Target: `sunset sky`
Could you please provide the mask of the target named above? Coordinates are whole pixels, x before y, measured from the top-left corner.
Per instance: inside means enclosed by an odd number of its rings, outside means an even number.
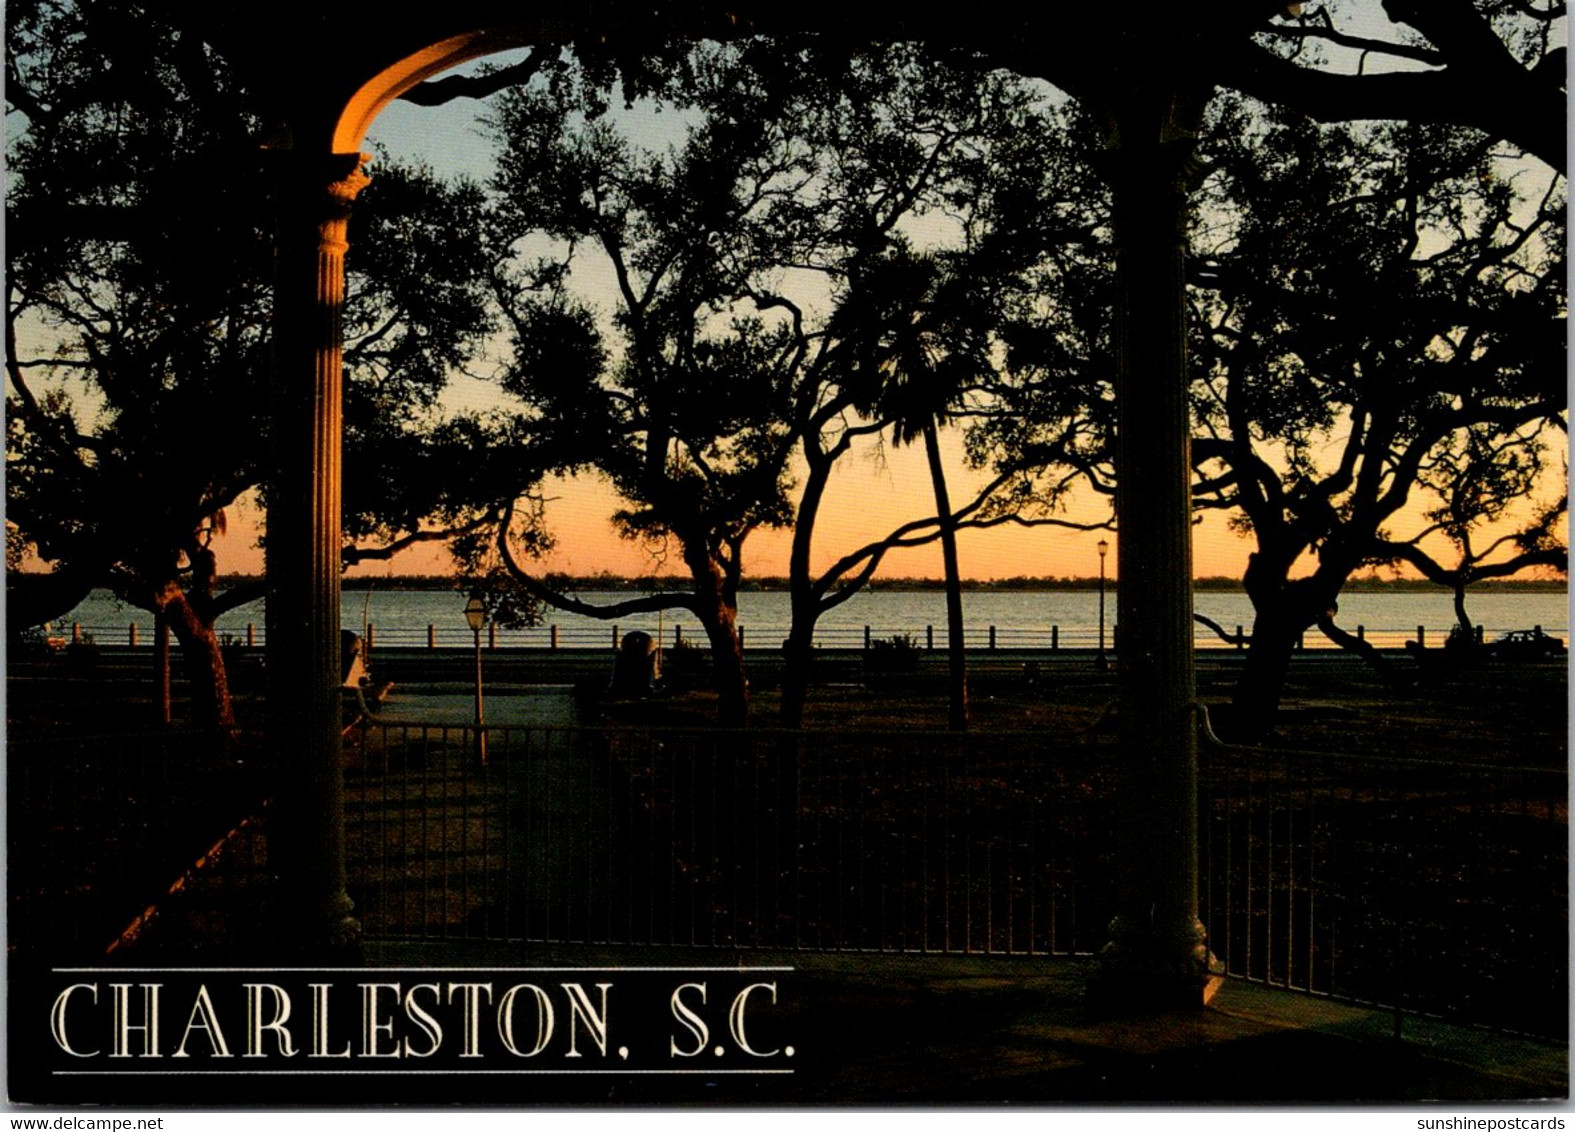
[[[817,569],[906,521],[933,514],[933,498],[921,448],[895,449],[888,446],[859,460],[846,460],[833,480],[816,538]],[[617,502],[612,492],[593,478],[552,485],[549,523],[559,543],[542,568],[582,574],[605,570],[623,575],[663,570],[650,547],[620,539],[608,519]],[[399,159],[426,162],[439,172],[486,179],[492,160],[479,118],[484,109],[472,100],[463,100],[429,109],[398,101],[382,113],[367,140],[373,148]],[[983,579],[1030,575],[1090,576],[1098,573],[1097,541],[1103,536],[1112,543],[1108,565],[1113,574],[1118,568],[1113,534],[1048,527],[1032,529],[1006,527],[961,535],[961,564],[965,576]],[[1226,516],[1210,511],[1194,528],[1194,574],[1241,576],[1252,541],[1227,528]],[[790,536],[788,531],[759,531],[745,544],[746,573],[786,575]],[[629,130],[654,147],[678,139],[684,124],[682,115],[653,115],[638,108],[624,112]],[[890,555],[881,571],[886,576],[941,576],[938,544]],[[981,477],[966,470],[961,459],[961,430],[953,428],[942,435],[952,455],[950,485],[954,506]],[[367,564],[362,572],[444,570],[442,551],[426,546],[389,564]],[[1064,517],[1084,524],[1109,518],[1108,502],[1090,492],[1072,502]],[[484,406],[491,394],[482,382],[462,382],[453,402],[466,407]],[[1395,525],[1395,534],[1416,529],[1422,520],[1416,516]],[[609,296],[599,305],[612,309]]]
[[[828,493],[816,541],[817,569],[906,521],[931,515],[935,509],[922,449],[887,447],[843,462]],[[679,568],[675,551],[662,560],[661,548],[620,539],[609,519],[617,503],[612,491],[593,477],[550,484],[548,519],[558,545],[540,568],[578,574],[672,572]],[[490,170],[490,143],[483,137],[479,116],[486,108],[471,100],[430,108],[397,101],[383,112],[367,139],[367,148],[377,152],[369,170],[375,179],[381,155],[429,164],[437,173],[486,180]],[[1095,543],[1103,536],[1112,543],[1108,565],[1113,576],[1119,571],[1114,535],[1107,531],[1081,532],[1051,527],[1031,529],[1007,527],[962,533],[961,562],[965,577],[984,579],[1029,575],[1092,576],[1100,569]],[[1225,516],[1211,511],[1194,528],[1194,574],[1241,576],[1252,542],[1227,528]],[[219,546],[222,570],[244,573],[261,572],[263,555],[256,544],[259,515],[255,504],[244,501],[230,513],[230,530]],[[790,535],[788,531],[758,531],[745,546],[745,571],[751,575],[786,575]],[[388,563],[369,563],[355,569],[358,574],[448,572],[449,562],[441,549],[430,544],[411,550]],[[938,545],[889,555],[881,571],[884,576],[940,576]],[[638,108],[624,114],[630,129],[651,144],[662,145],[684,128],[681,114],[653,115]],[[954,504],[967,498],[979,479],[962,465],[960,428],[943,433],[952,468],[950,486]],[[484,381],[460,380],[447,401],[452,408],[485,408],[495,395]],[[1109,518],[1108,501],[1089,493],[1072,501],[1064,518],[1094,524]],[[1415,529],[1421,520],[1415,516],[1394,525],[1396,535]],[[610,296],[598,305],[611,309]]]
[[[921,448],[887,452],[884,468],[873,456],[853,463],[838,476],[824,506],[816,536],[816,565],[818,569],[907,521],[935,513]],[[663,571],[659,549],[621,539],[608,518],[617,505],[615,494],[592,479],[556,482],[549,487],[549,523],[557,540],[557,550],[541,563],[542,568],[584,575],[604,570],[621,575]],[[1110,532],[1085,533],[1054,528],[965,531],[960,537],[961,562],[965,576],[983,579],[1024,575],[1095,575],[1098,571],[1096,543],[1102,536],[1114,544]],[[745,547],[745,573],[752,575],[787,575],[791,535],[787,530],[763,530],[752,535]],[[937,545],[892,554],[880,572],[887,576],[940,577],[941,563]],[[443,552],[433,548],[408,552],[390,564],[366,564],[360,573],[407,572],[444,568]],[[1247,544],[1227,533],[1225,545],[1211,550],[1209,561],[1220,563],[1203,573],[1239,572]],[[1092,499],[1067,516],[1083,522],[1100,522],[1109,514],[1101,500]],[[665,570],[682,572],[674,547]],[[970,478],[959,468],[953,497]],[[1108,565],[1116,565],[1113,548]]]
[[[889,444],[843,463],[834,476],[817,529],[815,566],[818,570],[905,522],[933,515],[935,507],[922,447],[894,448]],[[618,503],[613,492],[593,477],[555,483],[550,489],[549,523],[558,541],[556,550],[541,567],[582,575],[604,570],[622,575],[682,570],[674,552],[663,565],[659,549],[621,539],[609,520]],[[483,136],[476,102],[465,100],[432,109],[397,102],[384,111],[367,140],[375,148],[401,160],[425,161],[436,170],[484,179],[490,171],[490,144]],[[960,562],[966,577],[984,579],[1018,576],[1097,575],[1099,566],[1096,544],[1102,536],[1113,545],[1106,566],[1115,571],[1114,537],[1109,531],[1088,533],[1065,529],[1005,527],[960,535]],[[1197,530],[1196,570],[1205,574],[1240,574],[1250,547],[1216,518]],[[761,530],[752,535],[744,549],[747,575],[786,575],[791,536],[788,530]],[[624,113],[629,130],[651,147],[679,141],[685,123],[681,114],[649,114],[638,107]],[[938,577],[943,574],[938,543],[889,555],[881,571],[886,576]],[[963,466],[960,428],[942,433],[951,468],[949,485],[956,506],[983,480]],[[443,551],[429,546],[406,554],[392,564],[367,564],[362,572],[443,570]],[[1079,523],[1099,523],[1109,518],[1109,503],[1092,494],[1073,503],[1064,517]],[[479,381],[458,384],[451,402],[462,407],[485,407],[491,392]],[[614,299],[605,294],[597,305],[611,311]],[[588,273],[587,290],[598,286],[594,271]]]
[[[843,462],[827,495],[816,538],[817,569],[890,531],[895,525],[934,514],[933,497],[922,448],[895,449],[889,446]],[[608,519],[618,501],[603,483],[589,477],[552,485],[549,520],[559,544],[542,568],[582,574],[605,570],[623,575],[663,570],[659,549],[620,539]],[[427,162],[437,172],[486,179],[491,167],[490,147],[478,118],[484,109],[472,100],[462,100],[432,109],[398,101],[384,111],[367,139],[372,148],[402,160]],[[968,577],[991,578],[1025,575],[1094,575],[1099,571],[1096,544],[1102,535],[1055,528],[967,531],[961,538],[962,567]],[[786,575],[791,535],[785,531],[757,531],[745,546],[746,573],[757,575]],[[658,147],[680,140],[686,119],[676,113],[651,114],[639,107],[621,112],[629,130],[647,144]],[[1245,561],[1246,543],[1215,524],[1223,538],[1209,537],[1198,558],[1205,573],[1238,573]],[[890,576],[941,576],[938,544],[889,556],[881,573]],[[445,562],[442,551],[429,546],[406,554],[392,564],[367,564],[362,572],[442,570]],[[943,433],[954,471],[949,483],[955,506],[980,479],[962,466],[960,429]],[[1065,517],[1081,523],[1101,522],[1110,516],[1107,502],[1094,496],[1074,504]],[[450,400],[457,407],[486,407],[491,393],[481,382],[460,382]],[[612,296],[591,297],[604,312],[613,309]],[[589,271],[586,288],[593,291],[601,282]],[[674,553],[666,569],[681,569]]]

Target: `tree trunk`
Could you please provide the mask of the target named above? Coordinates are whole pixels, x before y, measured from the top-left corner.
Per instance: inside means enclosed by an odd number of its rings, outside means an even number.
[[[224,661],[217,634],[211,620],[201,615],[183,593],[177,592],[162,603],[166,620],[181,646],[189,684],[193,725],[202,728],[232,728],[235,722]]]
[[[797,613],[784,648],[784,666],[779,705],[779,725],[786,729],[802,728],[807,702],[810,671],[813,660],[812,637],[800,633]]]
[[[1355,565],[1330,555],[1322,559],[1314,575],[1293,580],[1286,579],[1295,556],[1286,552],[1273,555],[1258,553],[1250,562],[1245,583],[1256,614],[1252,636],[1234,694],[1232,717],[1227,729],[1229,738],[1239,742],[1259,742],[1273,727],[1288,674],[1290,659],[1303,633],[1326,619],[1332,619],[1341,587]]]
[[[1453,587],[1453,599],[1454,609],[1463,640],[1469,643],[1474,642],[1474,628],[1466,607],[1466,600],[1467,584],[1458,580]]]
[[[815,594],[810,564],[813,532],[834,458],[828,458],[805,442],[809,467],[794,526],[789,565],[790,621],[789,634],[784,646],[784,668],[779,709],[779,723],[783,728],[796,729],[802,726],[807,700],[813,656],[813,638],[821,606]]]
[[[155,704],[157,720],[166,725],[172,722],[171,701],[170,646],[170,631],[168,619],[162,609],[155,611]]]
[[[704,549],[693,551],[686,543],[685,557],[695,584],[695,614],[706,632],[712,656],[713,680],[718,696],[717,723],[723,728],[743,728],[748,726],[749,705],[742,647],[738,637],[736,600],[732,599],[723,570]]]
[[[232,728],[235,724],[232,699],[228,688],[227,673],[217,634],[212,626],[205,624],[191,639],[181,642],[192,693],[193,723],[200,728]]]
[[[722,728],[746,728],[749,721],[749,703],[742,648],[737,635],[736,610],[718,599],[714,608],[700,611],[700,619],[706,631],[713,659],[713,677],[718,696],[717,723]]]
[[[1232,707],[1223,737],[1236,742],[1257,742],[1263,739],[1273,727],[1283,693],[1291,656],[1301,631],[1275,611],[1259,612],[1255,620],[1242,671],[1233,693]]]
[[[966,730],[969,724],[966,657],[960,576],[955,528],[951,520],[949,497],[939,449],[938,433],[934,420],[930,418],[924,423],[923,433],[940,527],[945,578],[948,636],[949,729],[957,731]]]

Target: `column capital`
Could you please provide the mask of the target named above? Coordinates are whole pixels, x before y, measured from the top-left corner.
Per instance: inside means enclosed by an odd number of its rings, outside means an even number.
[[[1146,188],[1157,181],[1171,191],[1185,195],[1200,185],[1209,165],[1197,154],[1196,144],[1212,89],[1206,85],[1186,83],[1178,79],[1170,84],[1136,85],[1111,99],[1092,101],[1091,108],[1101,126],[1105,150],[1095,158],[1096,168],[1115,189],[1135,179]],[[1117,207],[1123,207],[1118,194]]]
[[[263,150],[265,166],[278,184],[296,187],[319,185],[333,191],[337,185],[353,186],[349,193],[349,200],[370,180],[361,168],[372,159],[370,154],[361,152],[328,153],[269,147]]]
[[[274,182],[280,226],[280,240],[286,242],[302,238],[315,226],[319,247],[342,255],[347,249],[345,231],[354,201],[371,179],[362,168],[371,157],[364,153],[310,153],[283,149],[265,151],[265,161]]]

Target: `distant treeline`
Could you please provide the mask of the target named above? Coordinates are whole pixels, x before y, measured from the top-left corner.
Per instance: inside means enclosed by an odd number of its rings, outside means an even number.
[[[582,576],[549,573],[542,580],[562,591],[643,593],[684,589],[685,579],[675,576],[660,577],[651,575],[628,577],[604,573]],[[962,584],[966,591],[1073,591],[1098,589],[1099,578],[1048,575],[986,580],[964,580]],[[450,576],[410,575],[345,577],[341,585],[343,590],[412,591],[440,591],[465,589],[463,582]],[[1346,582],[1344,592],[1435,592],[1443,588],[1422,578],[1358,577]],[[1474,592],[1564,592],[1568,586],[1565,578],[1514,578],[1481,582],[1472,587]],[[941,579],[904,577],[873,580],[867,587],[873,591],[893,592],[940,591],[944,584]],[[1211,576],[1194,579],[1194,589],[1201,592],[1242,592],[1241,579],[1228,576]],[[742,580],[740,590],[756,592],[786,591],[789,583],[785,577],[767,576]],[[223,579],[229,585],[254,580],[252,576],[238,575]],[[1113,589],[1117,580],[1111,577],[1106,584]]]

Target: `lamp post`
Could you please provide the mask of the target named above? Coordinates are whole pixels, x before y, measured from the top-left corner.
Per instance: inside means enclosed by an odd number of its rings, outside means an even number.
[[[465,618],[474,635],[476,667],[475,705],[475,742],[478,765],[484,768],[487,760],[486,735],[484,727],[481,636],[481,631],[486,619],[486,608],[479,596],[471,596],[465,608]]]
[[[1110,546],[1106,539],[1101,538],[1096,545],[1099,558],[1100,573],[1099,578],[1099,628],[1098,651],[1096,659],[1096,667],[1102,671],[1108,669],[1108,660],[1105,653],[1105,617],[1106,595],[1106,557]]]

